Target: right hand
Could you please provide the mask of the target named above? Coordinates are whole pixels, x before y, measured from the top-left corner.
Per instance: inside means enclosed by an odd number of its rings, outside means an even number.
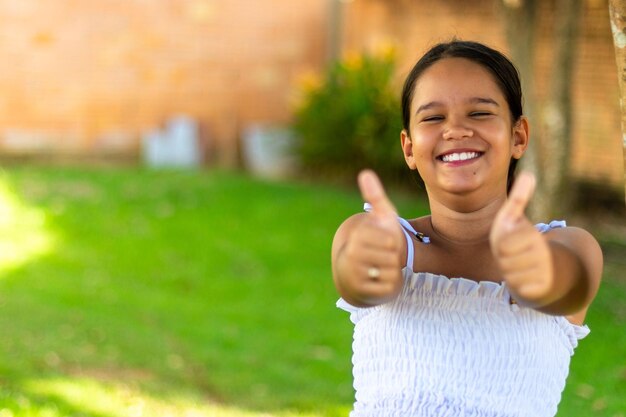
[[[352,294],[361,302],[367,305],[377,305],[395,298],[402,288],[403,281],[401,272],[403,267],[403,254],[405,246],[405,239],[397,218],[396,209],[388,198],[378,177],[373,171],[365,170],[358,175],[358,183],[363,199],[373,207],[370,212],[363,215],[362,221],[355,225],[348,238],[341,257],[341,268],[342,286]]]

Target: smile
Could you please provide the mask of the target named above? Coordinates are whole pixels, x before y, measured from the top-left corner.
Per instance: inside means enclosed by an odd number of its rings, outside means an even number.
[[[473,159],[477,158],[483,154],[479,152],[459,152],[457,153],[451,153],[441,156],[440,159],[444,162],[449,162],[464,161]]]

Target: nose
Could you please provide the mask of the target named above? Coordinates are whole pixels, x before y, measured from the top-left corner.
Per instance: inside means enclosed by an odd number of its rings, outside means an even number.
[[[472,137],[473,135],[473,130],[461,124],[451,122],[445,129],[443,133],[443,140],[454,140]]]

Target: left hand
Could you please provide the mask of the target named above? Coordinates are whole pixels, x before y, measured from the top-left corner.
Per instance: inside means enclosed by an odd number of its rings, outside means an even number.
[[[538,307],[546,305],[552,301],[550,297],[555,281],[551,250],[545,238],[525,216],[524,211],[533,194],[535,187],[535,179],[532,174],[524,172],[519,175],[514,184],[507,200],[497,214],[491,229],[490,236],[491,250],[503,275],[507,286],[514,297],[522,304],[532,307]]]

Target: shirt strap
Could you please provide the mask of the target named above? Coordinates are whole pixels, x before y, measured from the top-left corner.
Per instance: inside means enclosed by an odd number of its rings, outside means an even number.
[[[544,233],[557,228],[562,228],[566,227],[566,221],[562,220],[554,220],[548,223],[539,223],[535,225],[535,227],[539,232]]]

